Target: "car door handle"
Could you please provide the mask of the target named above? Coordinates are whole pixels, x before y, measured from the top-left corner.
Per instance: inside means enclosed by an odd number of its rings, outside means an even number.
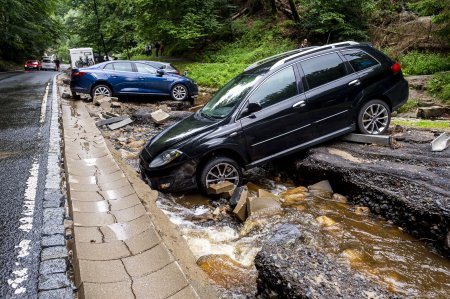
[[[116,75],[111,75],[111,78],[118,78],[118,76]]]
[[[348,83],[348,86],[357,86],[361,84],[360,80],[358,79],[356,79]]]
[[[304,100],[303,100],[301,101],[300,101],[296,103],[292,106],[292,108],[297,109],[305,106],[306,104]]]

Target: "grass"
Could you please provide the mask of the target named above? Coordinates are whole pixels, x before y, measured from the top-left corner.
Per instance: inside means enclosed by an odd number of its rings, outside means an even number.
[[[418,99],[408,99],[408,101],[402,106],[398,109],[398,113],[402,113],[409,112],[414,110],[418,107],[419,101]]]
[[[438,73],[434,75],[427,85],[427,91],[432,95],[445,103],[450,104],[450,72],[446,72],[444,73]]]
[[[400,62],[402,66],[402,70],[403,74],[407,76],[412,75],[429,75],[437,73],[437,72],[450,71],[450,55],[443,54],[439,53],[425,52],[412,51],[399,57]]]
[[[428,129],[434,129],[438,130],[449,131],[450,133],[450,121],[446,121],[436,120],[437,121],[429,120],[412,120],[396,119],[392,119],[391,121],[391,125],[399,125],[407,128]]]

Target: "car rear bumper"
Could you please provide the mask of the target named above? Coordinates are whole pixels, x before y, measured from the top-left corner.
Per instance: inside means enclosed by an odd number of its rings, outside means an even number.
[[[408,82],[404,79],[402,79],[384,94],[391,100],[392,106],[392,111],[394,111],[401,107],[408,99],[409,93]]]

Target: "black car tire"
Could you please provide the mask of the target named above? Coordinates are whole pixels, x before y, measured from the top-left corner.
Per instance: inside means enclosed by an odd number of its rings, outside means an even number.
[[[172,87],[171,92],[171,96],[173,100],[178,101],[184,101],[188,99],[189,93],[188,95],[188,90],[186,86],[182,84],[176,84]]]
[[[386,132],[389,126],[391,117],[391,112],[389,106],[384,101],[380,100],[370,100],[361,107],[359,111],[358,116],[357,123],[359,131],[363,134],[380,135]]]
[[[106,85],[102,84],[100,84],[93,87],[91,94],[92,98],[93,98],[97,95],[102,95],[111,97],[112,96],[112,92],[110,88]]]
[[[230,158],[222,156],[216,156],[209,160],[202,168],[199,175],[198,180],[198,186],[201,192],[207,195],[207,191],[210,184],[218,183],[226,180],[231,182],[237,186],[241,185],[243,176],[241,168],[237,162]],[[212,181],[208,181],[211,179]]]

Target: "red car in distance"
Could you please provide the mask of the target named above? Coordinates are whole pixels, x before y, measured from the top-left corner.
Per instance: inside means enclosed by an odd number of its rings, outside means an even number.
[[[28,60],[24,65],[24,69],[27,70],[33,69],[40,70],[42,66],[40,61],[38,60]]]

